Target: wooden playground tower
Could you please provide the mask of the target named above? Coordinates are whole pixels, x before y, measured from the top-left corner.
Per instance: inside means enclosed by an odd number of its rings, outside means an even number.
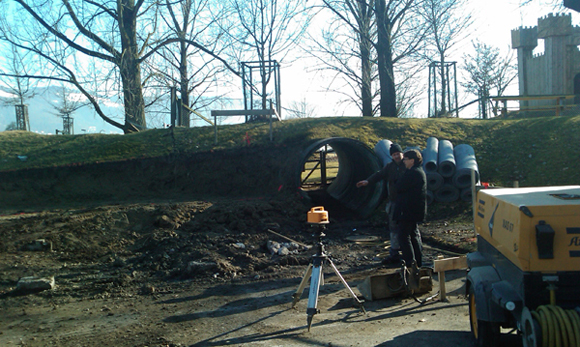
[[[21,104],[17,104],[19,105],[15,105],[16,119],[16,129],[19,130],[30,131],[29,117],[28,113],[28,109],[27,105]]]

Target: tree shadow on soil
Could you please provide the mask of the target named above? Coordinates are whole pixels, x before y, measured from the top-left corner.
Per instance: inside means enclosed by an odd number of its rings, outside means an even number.
[[[251,297],[229,302],[213,310],[203,311],[166,317],[163,321],[167,323],[179,323],[187,321],[193,321],[202,318],[214,318],[227,316],[245,312],[253,311],[268,308],[266,307],[276,306],[287,301],[289,302],[288,298],[291,298],[291,292],[285,292],[279,294],[262,297]],[[286,309],[279,312],[287,311]]]
[[[212,318],[228,316],[244,312],[255,311],[279,305],[287,304],[289,308],[292,302],[292,296],[295,292],[295,290],[270,295],[255,297],[255,296],[229,302],[215,309],[213,309],[180,315],[166,317],[162,320],[167,323],[179,323],[187,321],[193,321],[202,318]],[[329,295],[344,289],[341,283],[326,284],[320,288],[320,296]],[[348,298],[348,294],[345,292],[346,297],[328,310],[334,310],[343,309],[354,305],[352,298]],[[165,304],[172,304],[186,301],[199,300],[201,296],[195,296],[193,297],[181,298],[168,300],[163,302]],[[209,289],[202,296],[206,297],[217,294]],[[301,300],[305,300],[309,299],[305,296],[306,290],[301,294]],[[251,292],[245,288],[243,294],[252,294],[257,292]],[[276,291],[285,287],[276,287]],[[238,290],[237,295],[241,295]],[[284,310],[280,312],[283,312],[288,310]]]
[[[202,293],[198,295],[176,298],[171,299],[158,302],[158,304],[174,304],[203,299],[215,296],[238,296],[242,294],[249,294],[262,292],[270,290],[277,290],[296,285],[298,280],[294,279],[285,279],[272,282],[258,282],[242,284],[234,284],[230,283],[213,286],[207,289]]]
[[[247,344],[250,345],[255,342],[273,340],[271,341],[276,341],[276,345],[280,345],[280,341],[286,341],[293,344],[300,343],[311,346],[328,346],[328,342],[316,341],[305,335],[306,330],[306,326],[300,326],[293,328],[276,331],[264,334],[253,334],[232,338],[222,338],[235,332],[246,328],[249,326],[271,318],[278,314],[287,311],[285,310],[282,311],[274,312],[268,316],[251,323],[238,328],[205,340],[196,343],[189,346],[190,347],[203,346],[235,346]],[[321,322],[317,322],[312,325],[312,329],[322,329],[324,325],[335,324],[336,320],[325,320]]]

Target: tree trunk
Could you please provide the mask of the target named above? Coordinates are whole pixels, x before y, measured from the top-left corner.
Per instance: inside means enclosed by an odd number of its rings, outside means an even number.
[[[390,21],[387,17],[385,0],[378,0],[376,4],[376,10],[378,33],[377,42],[378,66],[378,70],[380,82],[380,117],[397,117],[396,93],[393,69],[392,54],[392,49],[390,39]]]
[[[359,38],[359,43],[361,58],[361,91],[362,113],[363,117],[373,117],[372,96],[372,73],[371,54],[370,27],[371,15],[366,2],[360,2],[359,5],[360,6],[359,11],[362,23]]]
[[[122,53],[118,60],[123,88],[125,111],[125,123],[124,132],[129,133],[145,129],[146,125],[143,92],[142,94],[141,73],[137,41],[137,32],[135,5],[133,0],[119,0],[117,3],[118,7],[119,21],[119,30],[121,38],[122,49]]]
[[[444,54],[440,54],[441,62],[441,68],[440,72],[441,82],[441,106],[440,115],[444,115],[447,111],[446,99],[447,97],[447,84],[448,82],[446,76],[445,58]]]
[[[188,65],[187,58],[187,46],[185,42],[181,40],[180,45],[180,64],[179,68],[180,74],[180,93],[181,97],[180,114],[180,119],[179,126],[190,127],[190,113],[189,109],[184,106],[190,106],[189,95]]]
[[[267,86],[268,80],[267,75],[268,77],[268,72],[266,69],[266,61],[262,59],[261,66],[261,79],[262,77],[261,86],[262,91],[261,94],[262,94],[261,98],[262,108],[264,110],[268,108],[267,101]]]
[[[369,45],[361,42],[361,75],[362,79],[361,84],[362,111],[362,117],[373,117],[372,102],[372,95],[371,72],[370,49]]]

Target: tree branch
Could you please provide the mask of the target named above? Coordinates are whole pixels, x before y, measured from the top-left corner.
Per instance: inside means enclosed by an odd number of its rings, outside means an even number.
[[[106,55],[99,52],[88,49],[82,46],[71,40],[48,23],[37,13],[22,0],[14,0],[19,4],[41,24],[45,28],[51,33],[75,49],[90,56],[96,57],[111,62],[115,63],[115,58],[111,56]],[[66,6],[68,2],[67,0],[63,0]]]

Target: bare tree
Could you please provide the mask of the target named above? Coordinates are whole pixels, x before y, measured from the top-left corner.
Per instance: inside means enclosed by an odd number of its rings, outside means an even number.
[[[310,118],[315,116],[316,111],[316,107],[309,104],[305,98],[303,98],[298,101],[292,101],[289,108],[285,108],[286,114],[287,114],[286,119],[298,118]]]
[[[422,0],[389,0],[324,0],[325,6],[331,10],[338,19],[337,24],[330,27],[324,42],[318,43],[319,50],[332,59],[319,58],[333,70],[341,74],[359,89],[356,93],[362,106],[363,116],[374,116],[377,110],[374,101],[380,95],[379,107],[381,116],[396,117],[411,109],[411,104],[415,101],[418,94],[413,91],[414,81],[420,68],[413,62],[418,61],[414,57],[421,44],[427,29],[418,19],[417,8]],[[358,59],[356,66],[360,66],[360,71],[355,70],[349,60]],[[335,42],[344,42],[342,36],[349,39],[350,43],[343,46]],[[398,75],[401,81],[396,83]],[[338,45],[342,50],[336,50]],[[379,85],[375,86],[377,80]]]
[[[220,54],[223,50],[220,29],[214,22],[220,19],[220,13],[211,8],[212,4],[211,0],[180,0],[171,2],[166,0],[164,8],[168,11],[161,12],[161,17],[171,34],[179,39],[175,44],[169,45],[158,51],[159,56],[168,64],[148,64],[159,78],[166,89],[173,86],[178,86],[181,102],[181,121],[179,125],[189,127],[191,112],[202,109],[215,102],[219,96],[213,87],[217,79],[228,80],[223,76],[224,68],[214,57],[207,55],[191,43],[198,42],[216,54]]]
[[[12,45],[6,48],[10,51],[5,57],[4,61],[7,65],[2,69],[7,74],[15,77],[1,76],[0,81],[7,92],[15,96],[15,97],[7,100],[6,102],[12,105],[16,104],[21,105],[25,104],[25,101],[35,96],[35,91],[37,83],[37,80],[28,78],[18,77],[34,73],[34,68],[36,64],[32,59],[30,52],[24,51]]]
[[[106,3],[99,3],[89,0],[64,0],[52,2],[29,0],[13,0],[28,16],[21,15],[14,19],[32,24],[39,24],[45,31],[11,31],[13,42],[30,42],[33,35],[38,42],[41,36],[46,38],[54,37],[75,50],[103,62],[112,64],[119,72],[124,97],[125,113],[125,123],[121,128],[126,132],[138,130],[146,127],[142,89],[140,58],[147,47],[147,34],[155,30],[154,23],[139,26],[137,18],[152,7],[143,5],[145,0],[118,0]],[[22,46],[36,53],[43,53],[49,57],[46,46]],[[63,67],[73,71],[70,67],[69,62],[61,62]]]
[[[34,0],[13,0],[28,16],[12,16],[13,12],[8,14],[4,11],[4,20],[9,24],[3,28],[5,33],[13,28],[26,27],[26,30],[20,30],[17,36],[14,31],[12,43],[31,42],[26,37],[35,36],[34,40],[40,43],[40,38],[54,37],[76,51],[86,56],[95,58],[102,64],[111,66],[119,76],[125,111],[125,122],[120,126],[105,116],[105,121],[124,130],[126,133],[146,128],[145,109],[141,64],[163,46],[182,40],[168,35],[155,42],[152,38],[157,29],[157,18],[158,3],[154,0],[116,0],[102,3],[91,0],[56,0],[52,1]],[[47,46],[22,46],[49,60],[51,57],[46,50]],[[74,74],[74,68],[68,60],[58,70],[68,70],[66,77],[57,77],[58,80],[70,80],[70,73]],[[189,42],[207,54],[214,55],[211,51],[196,42]],[[28,30],[38,23],[44,31]],[[82,82],[75,78],[74,85],[82,87]],[[30,25],[22,26],[24,20]],[[18,25],[9,22],[18,20]],[[231,68],[225,61],[221,60],[229,68]]]
[[[399,111],[397,107],[396,68],[397,64],[403,67],[403,62],[414,56],[422,44],[428,29],[418,17],[418,8],[422,7],[423,0],[377,0],[376,4],[377,26],[377,39],[376,48],[378,56],[377,60],[381,94],[380,107],[382,117],[399,117]],[[415,74],[406,72],[406,76],[412,76]]]
[[[397,80],[395,87],[396,93],[397,117],[404,118],[411,118],[416,117],[415,107],[419,100],[423,95],[425,88],[425,84],[422,83],[423,77],[421,73],[424,69],[424,67],[419,60],[415,60],[414,58],[409,58],[405,63],[399,62],[396,66],[395,75]]]
[[[227,21],[224,25],[225,31],[234,42],[232,56],[236,56],[238,61],[251,60],[258,63],[259,77],[254,81],[254,86],[258,86],[254,91],[258,94],[262,109],[268,109],[268,100],[270,92],[268,88],[275,70],[272,62],[282,63],[292,48],[296,46],[309,24],[308,11],[305,0],[288,1],[284,0],[228,0],[226,4],[229,8],[223,11],[232,14],[225,17]]]
[[[51,102],[51,107],[56,111],[55,115],[63,119],[63,129],[62,133],[68,135],[74,134],[74,129],[73,114],[79,109],[87,105],[88,101],[84,98],[80,97],[80,95],[71,92],[62,82],[60,87],[56,94],[59,99],[56,103]]]
[[[464,62],[463,69],[469,78],[461,84],[468,92],[482,98],[485,103],[489,102],[488,98],[491,92],[499,96],[503,95],[507,87],[514,81],[517,76],[517,69],[515,65],[513,52],[511,49],[505,57],[501,55],[499,48],[488,45],[478,41],[473,42],[474,54],[464,54],[463,58]],[[487,109],[487,104],[483,104],[482,109]],[[487,112],[483,112],[484,118],[487,118]]]
[[[439,90],[441,94],[440,100],[441,102],[439,112],[444,113],[448,111],[447,98],[447,83],[448,85],[446,65],[447,59],[455,45],[463,38],[464,32],[472,23],[472,18],[470,13],[466,13],[467,4],[467,0],[423,0],[423,4],[421,12],[425,21],[428,26],[430,31],[427,37],[427,45],[425,53],[427,61],[433,62],[438,60],[439,72],[439,80],[441,84]]]
[[[32,73],[22,72],[15,73],[5,72],[0,73],[0,76],[12,78],[19,78],[63,82],[69,83],[75,86],[90,102],[99,116],[108,123],[118,128],[123,129],[123,124],[119,123],[106,115],[100,106],[99,97],[92,93],[86,88],[87,84],[82,79],[78,79],[72,68],[80,68],[70,53],[75,50],[68,46],[56,37],[50,34],[46,35],[40,34],[36,36],[20,36],[11,31],[9,23],[5,18],[0,17],[0,39],[10,45],[25,52],[30,52],[38,61],[39,70]],[[41,33],[42,29],[38,27],[38,23],[32,22],[29,28],[31,32]],[[94,80],[98,88],[102,88],[102,85],[108,82]],[[89,57],[88,62],[90,66],[93,62]],[[66,65],[74,65],[70,68]]]
[[[324,65],[331,70],[339,71],[347,80],[357,97],[356,103],[361,105],[362,115],[370,117],[374,116],[373,98],[373,82],[376,76],[376,70],[374,62],[376,58],[373,48],[373,43],[376,36],[374,9],[374,0],[323,0],[324,6],[333,13],[335,18],[323,31],[322,35],[323,41],[312,39],[317,46],[316,50],[307,50],[313,55]],[[323,55],[317,55],[317,51]]]

